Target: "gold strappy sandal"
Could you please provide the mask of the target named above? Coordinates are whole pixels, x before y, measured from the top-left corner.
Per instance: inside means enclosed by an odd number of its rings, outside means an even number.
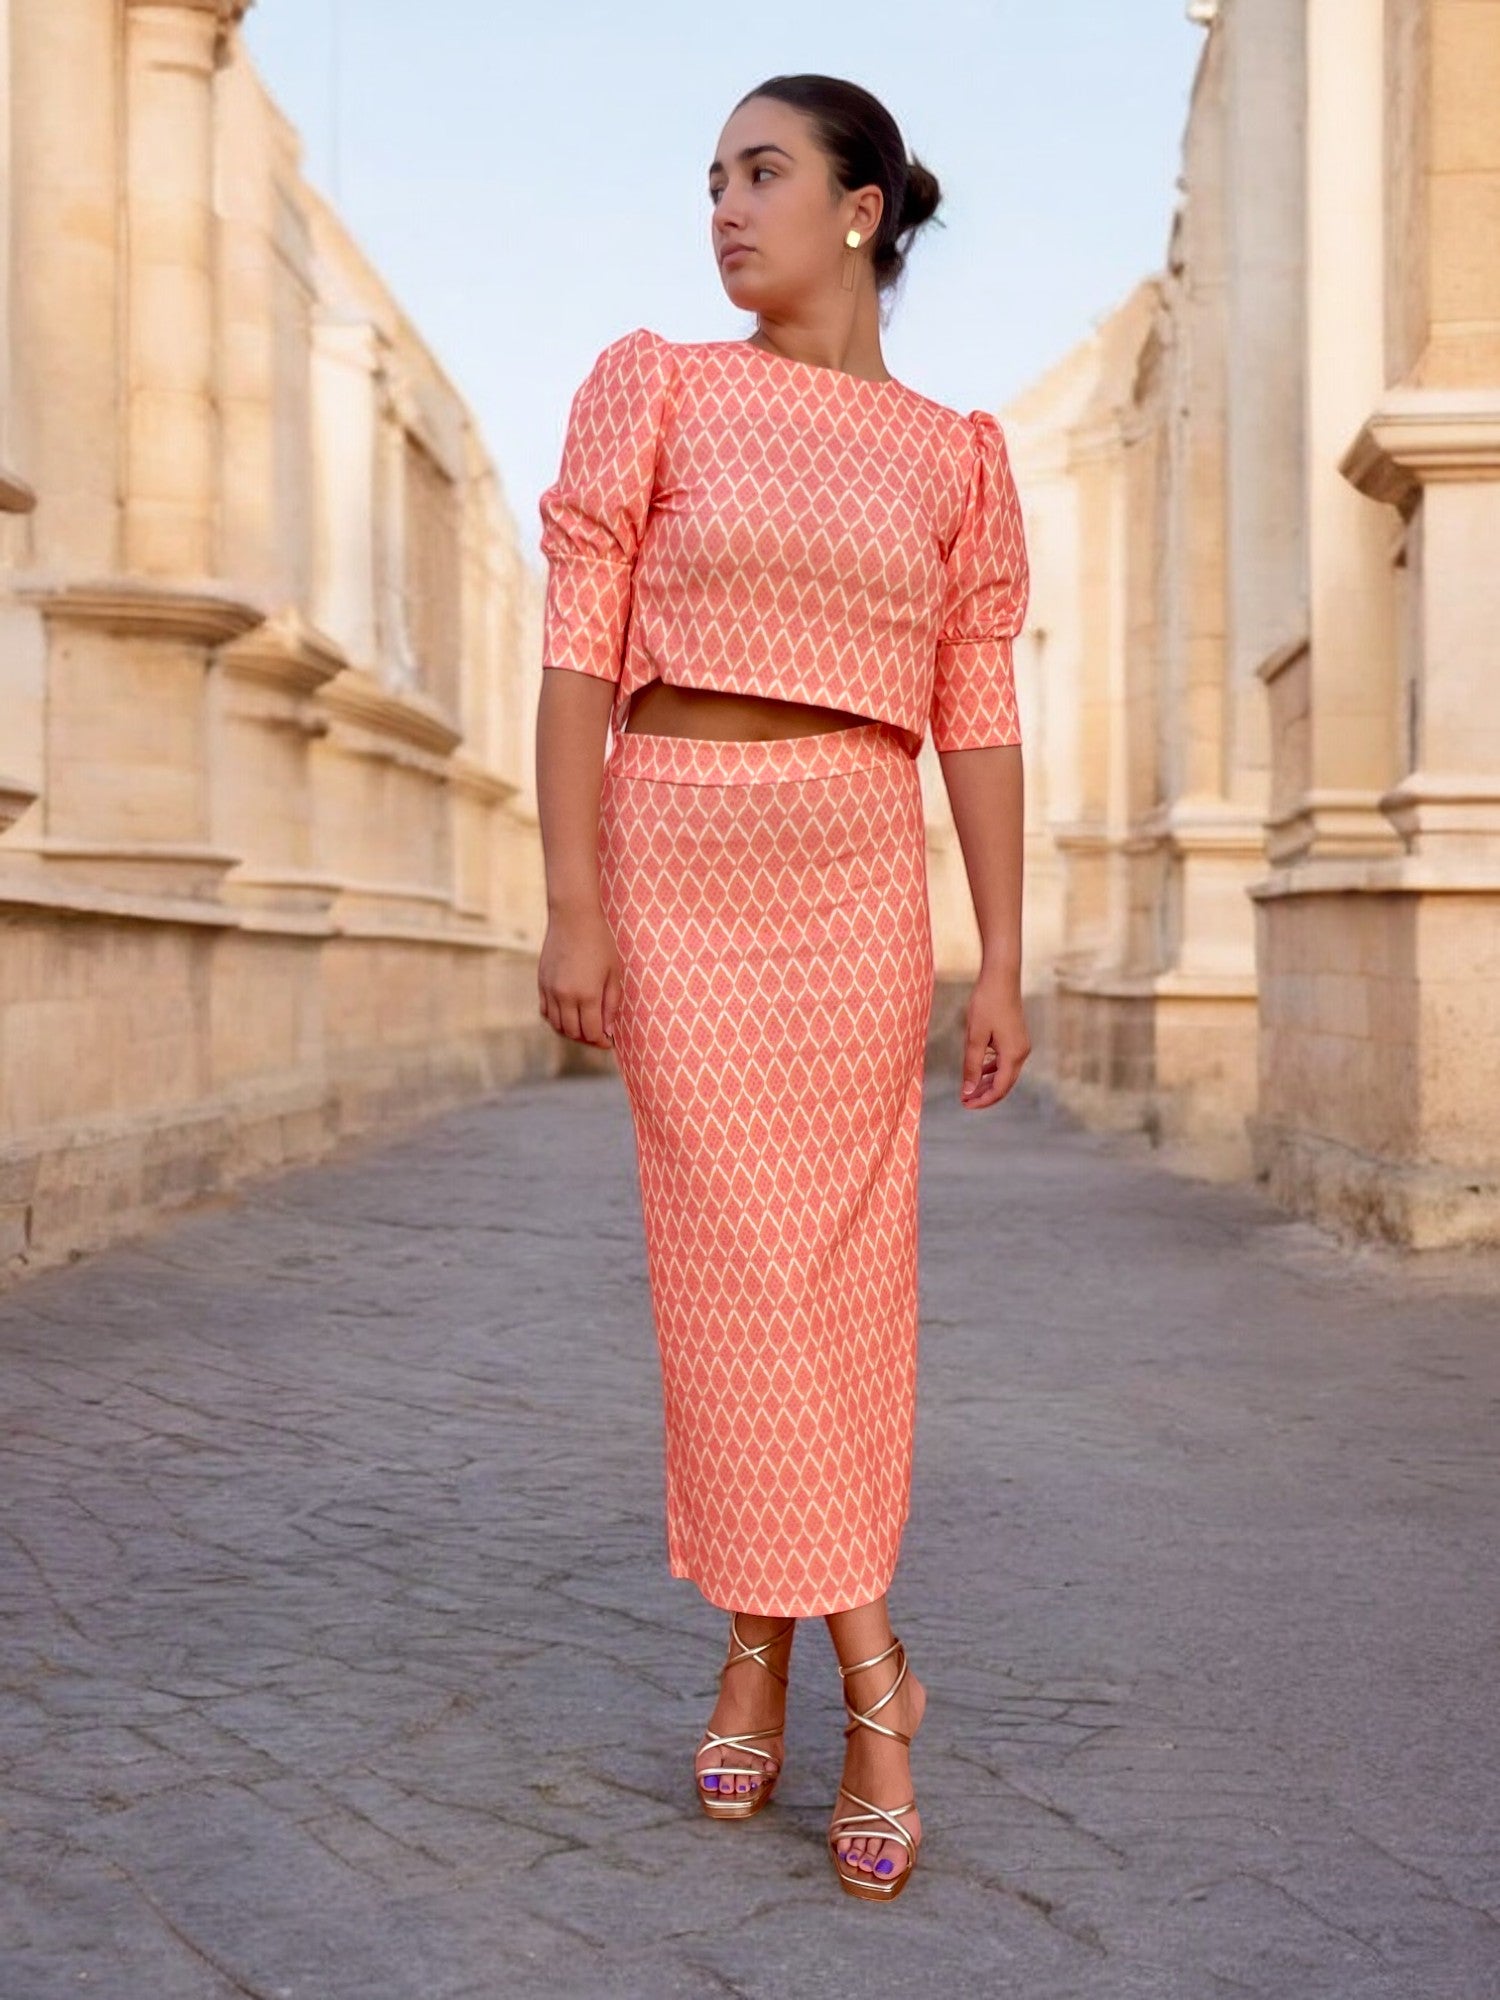
[[[737,1734],[719,1734],[707,1729],[695,1753],[694,1789],[703,1810],[712,1818],[726,1820],[747,1818],[762,1809],[771,1799],[784,1764],[751,1739],[784,1735],[784,1725]],[[746,1752],[777,1764],[776,1772],[767,1778],[764,1767],[755,1788],[742,1795],[706,1792],[702,1780],[711,1775],[749,1776],[744,1766],[696,1766],[696,1756],[706,1749],[727,1748]],[[730,1647],[719,1675],[721,1686],[725,1671],[742,1658],[754,1658],[785,1687],[790,1680],[764,1657],[765,1651],[783,1637],[797,1622],[789,1619],[779,1630],[756,1646],[746,1646],[737,1632],[738,1612],[731,1616]]]
[[[836,1817],[829,1826],[826,1840],[841,1887],[852,1896],[875,1900],[890,1900],[902,1892],[914,1871],[919,1846],[899,1817],[916,1809],[915,1798],[895,1808],[885,1808],[858,1797],[841,1784],[840,1795],[848,1797],[865,1810]],[[849,1872],[840,1862],[837,1850],[839,1840],[859,1837],[870,1838],[877,1835],[898,1841],[906,1848],[909,1858],[906,1866],[886,1880],[864,1871]],[[890,1688],[864,1712],[854,1709],[845,1694],[845,1707],[852,1719],[844,1728],[846,1739],[856,1727],[864,1726],[910,1745],[911,1735],[872,1720],[875,1713],[893,1698],[907,1674],[907,1656],[899,1638],[893,1638],[891,1646],[869,1660],[838,1667],[842,1678],[880,1663],[894,1652],[900,1652],[900,1667]]]

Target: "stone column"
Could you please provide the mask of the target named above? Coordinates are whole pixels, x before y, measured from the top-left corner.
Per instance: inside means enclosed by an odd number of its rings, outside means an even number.
[[[35,613],[0,599],[0,710],[7,722],[0,754],[0,834],[8,830],[37,800],[41,782],[45,720],[43,656]],[[14,454],[16,427],[13,413],[11,339],[13,218],[10,173],[0,173],[0,567],[10,567],[21,532],[2,517],[27,515],[35,506],[35,490],[18,469]],[[9,163],[12,157],[10,0],[0,0],[0,158]]]
[[[314,314],[313,329],[311,408],[314,513],[312,598],[313,622],[341,647],[348,660],[368,671],[374,668],[378,650],[376,617],[377,455],[375,376],[378,365],[378,333],[368,320],[324,309]]]
[[[126,569],[148,575],[203,577],[215,571],[215,259],[213,86],[226,10],[225,0],[126,0],[124,57],[125,133],[124,225],[128,244],[125,292],[125,499],[123,550]]]
[[[298,187],[298,138],[247,61],[222,69],[216,84],[217,295],[218,509],[220,570],[282,609],[291,604],[305,620],[312,616],[313,507],[311,393],[312,322],[317,284],[307,216],[291,192]]]
[[[1246,811],[1264,815],[1269,797],[1270,748],[1266,694],[1259,671],[1263,663],[1304,639],[1308,617],[1304,496],[1305,226],[1305,161],[1300,136],[1306,111],[1304,0],[1258,0],[1252,13],[1234,22],[1227,52],[1228,303],[1231,392],[1227,400],[1227,639],[1226,792]]]
[[[407,616],[408,537],[411,527],[408,509],[407,428],[416,418],[411,393],[395,354],[386,351],[376,379],[377,469],[376,604],[378,672],[385,685],[397,693],[418,693],[423,677]]]
[[[114,330],[119,308],[117,21],[116,0],[10,0],[11,132],[8,159],[12,265],[16,277],[10,302],[11,368],[7,445],[38,500],[24,540],[16,545],[17,566],[53,573],[114,571],[118,555],[119,411]]]
[[[1339,469],[1341,456],[1386,384],[1383,327],[1385,202],[1383,9],[1369,0],[1307,0],[1307,520],[1309,575],[1309,641],[1304,768],[1287,817],[1273,820],[1269,848],[1273,862],[1390,852],[1396,845],[1378,799],[1396,774],[1396,602],[1390,513],[1352,487]]]

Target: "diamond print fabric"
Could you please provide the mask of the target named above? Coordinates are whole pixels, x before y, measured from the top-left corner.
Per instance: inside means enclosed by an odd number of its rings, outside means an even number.
[[[871,716],[906,732],[915,751],[929,727],[938,750],[1020,743],[1012,648],[1028,607],[1029,574],[1022,514],[1001,426],[987,410],[962,414],[898,382],[873,382],[757,349],[745,341],[671,342],[641,327],[605,347],[572,400],[558,477],[539,499],[548,582],[543,621],[543,664],[615,680],[614,732],[623,733],[630,696],[651,680],[808,702]]]
[[[899,731],[877,721],[807,736],[745,742],[622,734],[604,767],[599,844],[602,898],[624,969],[614,1042],[634,1121],[653,1313],[663,1373],[668,1566],[721,1608],[778,1617],[819,1615],[873,1601],[888,1589],[909,1509],[916,1386],[919,1126],[933,971],[921,788],[915,760]]]

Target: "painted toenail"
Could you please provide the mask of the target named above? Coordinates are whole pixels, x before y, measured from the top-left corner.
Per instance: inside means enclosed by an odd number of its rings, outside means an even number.
[[[876,1865],[877,1872],[889,1872],[893,1869],[895,1864],[890,1858],[882,1858]]]

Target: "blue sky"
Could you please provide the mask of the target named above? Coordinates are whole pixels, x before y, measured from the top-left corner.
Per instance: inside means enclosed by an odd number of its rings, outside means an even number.
[[[600,347],[640,323],[675,339],[727,339],[754,329],[724,296],[709,248],[706,167],[734,101],[764,76],[810,70],[850,77],[880,97],[944,188],[943,229],[922,231],[882,344],[888,368],[914,387],[958,408],[999,407],[1089,332],[1165,254],[1191,79],[1204,31],[1186,20],[1183,0],[806,0],[717,9],[680,0],[556,0],[549,7],[474,0],[257,0],[243,26],[251,58],[302,137],[304,174],[332,203],[477,414],[527,554],[538,569],[536,498],[554,475],[570,396]]]

